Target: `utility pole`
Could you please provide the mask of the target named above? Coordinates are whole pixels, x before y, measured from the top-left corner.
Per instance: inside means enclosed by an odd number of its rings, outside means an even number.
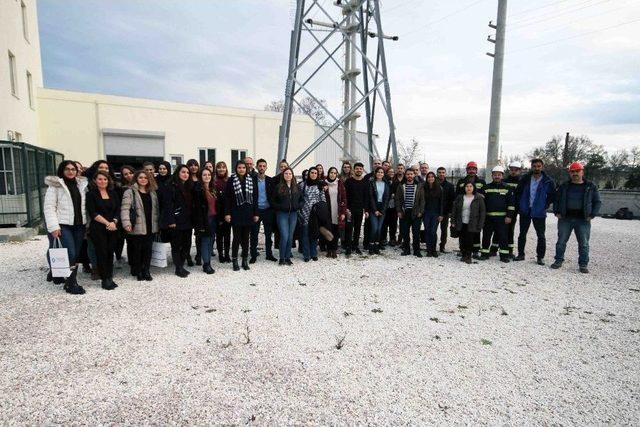
[[[485,176],[489,179],[491,174],[491,170],[499,163],[500,143],[500,122],[504,58],[505,50],[505,37],[507,10],[507,0],[498,0],[498,10],[497,21],[495,25],[490,20],[489,27],[496,30],[495,40],[488,36],[488,41],[495,44],[495,48],[494,53],[487,53],[487,55],[492,57],[494,62],[493,67],[492,91],[487,156]]]
[[[397,151],[384,44],[385,40],[397,41],[399,37],[383,34],[380,13],[380,0],[335,0],[327,7],[318,0],[297,0],[295,23],[291,34],[289,66],[285,91],[285,103],[279,138],[278,159],[287,158],[292,113],[295,107],[299,107],[301,96],[309,97],[326,113],[329,123],[319,123],[315,117],[309,116],[323,130],[313,143],[290,162],[291,167],[296,167],[324,141],[330,140],[340,148],[344,160],[355,161],[356,145],[362,147],[368,154],[369,158],[378,157],[377,150],[373,143],[373,129],[376,105],[380,103],[386,115],[389,128],[389,139],[385,152],[392,153],[394,162],[397,162]],[[343,82],[342,109],[339,113],[333,112],[319,101],[324,98],[312,88],[319,72],[327,66],[337,69],[337,75]],[[364,143],[358,140],[356,124],[363,106],[366,112],[368,142]],[[376,49],[367,50],[367,38],[377,39]],[[336,58],[340,49],[344,49],[344,62]],[[335,134],[341,130],[343,134],[342,140]],[[361,62],[363,68],[357,68]]]
[[[565,167],[566,168],[569,164],[569,147],[570,133],[566,132],[564,145],[563,154],[563,167]]]

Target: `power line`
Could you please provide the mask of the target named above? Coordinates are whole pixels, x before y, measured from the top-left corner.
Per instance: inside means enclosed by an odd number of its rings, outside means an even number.
[[[506,52],[510,54],[522,52],[554,44],[573,39],[593,34],[612,29],[620,27],[631,24],[636,22],[640,22],[640,18],[633,20],[624,22],[614,25],[578,34],[568,37],[536,45],[510,51]]]
[[[522,15],[549,7],[557,5],[571,0],[558,0],[560,1],[555,1],[539,7],[528,9],[512,14],[509,15],[509,18]]]
[[[459,9],[452,12],[438,19],[431,21],[408,32],[400,36],[405,37],[409,35],[413,34],[425,28],[432,26],[445,20],[457,14],[461,13],[478,4],[486,0],[476,0]]]
[[[534,20],[521,21],[509,27],[512,29],[516,29],[523,28],[540,23],[547,21],[556,19],[563,16],[567,14],[573,13],[595,6],[612,1],[610,0],[601,0],[601,1],[583,6],[578,8],[570,9],[565,9],[559,12],[554,11],[551,15],[542,19]],[[541,18],[539,16],[535,18]]]

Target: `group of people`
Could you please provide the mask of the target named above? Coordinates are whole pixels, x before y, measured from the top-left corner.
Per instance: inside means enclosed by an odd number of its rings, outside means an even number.
[[[454,184],[448,181],[444,167],[431,172],[427,163],[409,167],[375,159],[371,173],[366,173],[363,163],[343,162],[340,170],[333,166],[326,171],[320,164],[303,171],[300,183],[285,159],[279,163],[277,176],[267,176],[268,162],[246,158],[237,162],[231,174],[225,162],[199,164],[193,159],[173,170],[167,161],[156,165],[147,161],[139,171],[128,165],[119,169],[119,180],[107,161],[99,160],[86,170],[79,162],[67,160],[58,165],[57,176],[46,177],[47,190],[44,203],[44,217],[51,247],[58,245],[67,249],[71,273],[67,278],[47,277],[73,295],[86,292],[76,279],[81,265],[105,290],[115,289],[114,264],[121,266],[125,244],[130,273],[139,280],[152,280],[150,269],[153,241],[169,242],[176,275],[184,279],[191,273],[184,266],[194,266],[191,249],[195,234],[195,265],[201,265],[204,273],[213,274],[214,245],[217,249],[219,264],[231,263],[234,271],[247,270],[257,261],[259,233],[263,230],[265,259],[286,267],[293,265],[292,248],[298,248],[304,262],[317,261],[321,251],[331,258],[361,254],[360,237],[363,230],[362,248],[374,257],[389,246],[401,248],[403,256],[423,257],[421,243],[426,243],[426,257],[437,257],[445,251],[448,236],[459,238],[461,260],[470,264],[497,255],[504,262],[524,260],[527,233],[532,222],[537,235],[537,263],[543,266],[546,248],[545,221],[550,205],[558,218],[558,238],[553,268],[561,268],[568,239],[574,231],[579,245],[579,270],[588,273],[590,221],[599,213],[600,201],[597,186],[584,179],[583,165],[574,162],[569,168],[570,180],[558,186],[545,174],[543,161],[532,159],[530,170],[524,174],[520,162],[510,163],[507,175],[500,165],[491,170],[492,181],[487,184],[479,175],[476,162],[467,163],[466,176]],[[520,217],[517,256],[514,252],[515,223]]]

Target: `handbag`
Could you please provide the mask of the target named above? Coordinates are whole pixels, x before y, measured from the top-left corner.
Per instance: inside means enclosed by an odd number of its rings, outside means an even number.
[[[52,248],[48,249],[49,260],[51,272],[51,276],[53,277],[68,278],[71,274],[68,252],[67,248],[64,248],[59,238],[56,238],[53,242]]]
[[[458,238],[460,237],[460,233],[457,228],[453,225],[451,225],[450,228],[450,236],[453,238]]]
[[[132,229],[136,227],[135,226],[137,220],[136,199],[136,194],[135,190],[131,187],[132,195],[132,203],[129,209],[129,217]]]

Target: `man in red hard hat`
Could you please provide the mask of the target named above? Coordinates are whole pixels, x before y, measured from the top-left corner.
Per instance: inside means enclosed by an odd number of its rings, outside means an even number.
[[[484,188],[486,184],[485,180],[481,178],[477,175],[478,171],[478,166],[476,162],[470,160],[466,167],[466,176],[458,181],[456,187],[456,193],[459,195],[464,195],[465,191],[465,185],[468,183],[472,183],[475,189],[474,193],[478,193],[484,195]],[[474,236],[473,249],[473,254],[474,258],[479,259],[479,253],[481,248],[480,239],[480,233]]]
[[[591,224],[591,220],[598,215],[601,205],[601,201],[597,186],[593,183],[584,179],[584,166],[578,162],[574,162],[569,167],[570,180],[560,185],[557,191],[556,201],[554,205],[554,212],[558,220],[558,238],[556,246],[555,262],[550,266],[555,270],[562,266],[567,243],[573,231],[578,241],[578,249],[579,255],[578,259],[579,271],[583,273],[588,273],[589,251],[589,243]]]

